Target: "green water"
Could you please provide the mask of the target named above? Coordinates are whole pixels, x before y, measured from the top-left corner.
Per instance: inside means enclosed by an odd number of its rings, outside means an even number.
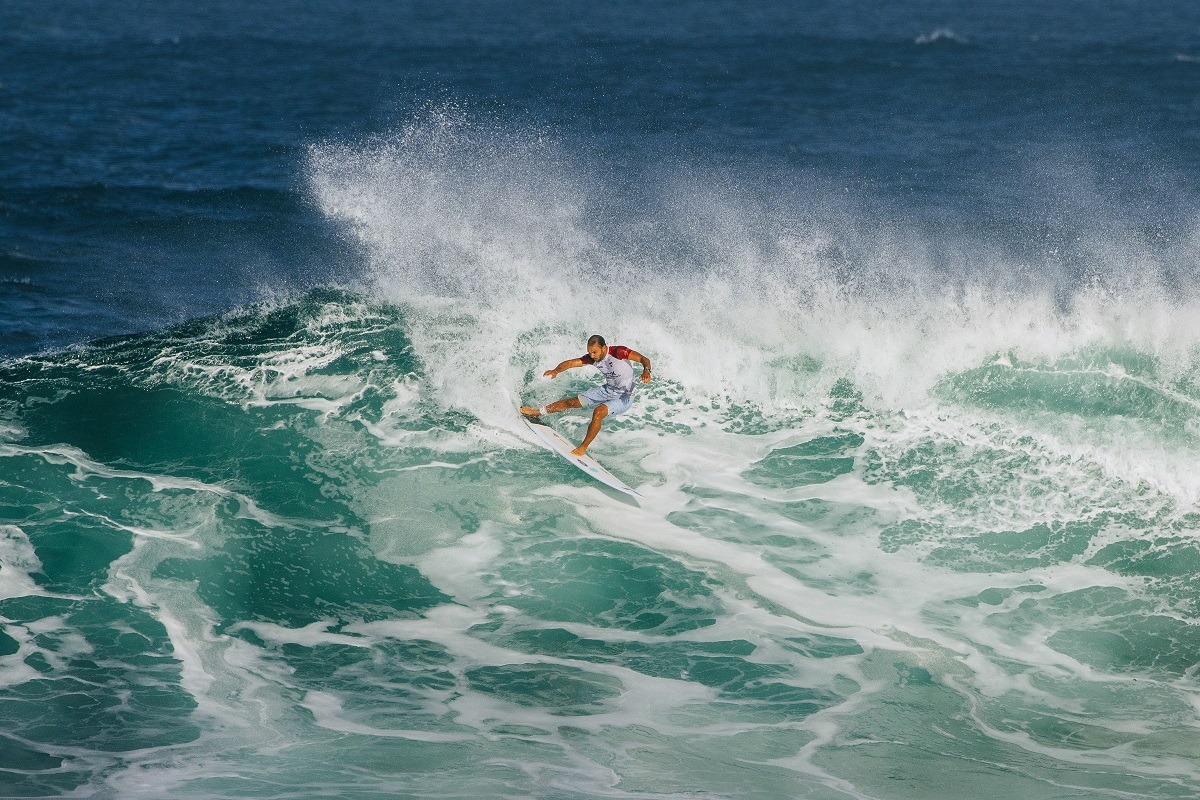
[[[925,401],[894,408],[827,362],[781,360],[772,368],[807,377],[806,393],[791,397],[705,395],[684,362],[644,389],[629,417],[607,423],[594,454],[647,496],[639,508],[618,502],[560,459],[520,438],[520,422],[496,411],[506,390],[545,401],[529,377],[544,360],[534,349],[497,352],[476,363],[495,378],[459,393],[430,355],[452,352],[454,337],[430,338],[446,318],[336,291],[6,365],[0,387],[0,786],[4,797],[629,797],[832,798],[1191,797],[1197,792],[1197,526],[1190,461],[1198,391],[1148,354],[1094,348],[1057,360],[994,359],[936,380]],[[581,417],[555,420],[568,437],[582,435]]]

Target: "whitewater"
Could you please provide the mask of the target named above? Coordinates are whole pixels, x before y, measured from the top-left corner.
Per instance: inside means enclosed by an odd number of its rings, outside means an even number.
[[[922,240],[900,217],[871,216],[821,185],[750,191],[719,171],[670,169],[629,195],[544,132],[472,122],[443,109],[382,136],[313,143],[303,163],[306,197],[358,255],[358,270],[327,288],[291,293],[156,330],[5,360],[0,373],[0,680],[2,796],[122,797],[957,798],[1192,798],[1200,786],[1197,602],[1200,388],[1197,294],[1178,287],[1161,255],[1099,225],[1087,277],[1055,264],[1027,264],[971,240]],[[629,413],[609,421],[590,452],[645,497],[625,504],[530,440],[514,410],[586,389],[596,378],[579,369],[550,383],[541,372],[581,351],[592,332],[648,354],[656,370]],[[586,415],[554,419],[567,438],[582,438]]]

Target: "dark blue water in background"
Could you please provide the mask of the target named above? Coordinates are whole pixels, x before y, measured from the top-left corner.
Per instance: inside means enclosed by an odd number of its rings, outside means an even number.
[[[609,214],[640,206],[646,189],[698,170],[718,172],[728,188],[769,200],[792,187],[844,194],[869,213],[909,226],[934,242],[946,233],[985,241],[1038,270],[1062,268],[1075,277],[1094,271],[1078,242],[1096,233],[1096,217],[1119,216],[1158,253],[1174,279],[1188,279],[1192,261],[1177,251],[1192,229],[1199,147],[1200,12],[1190,3],[1083,2],[1067,3],[617,3],[594,9],[542,2],[446,4],[285,2],[250,6],[237,3],[39,3],[14,0],[0,9],[0,350],[10,356],[156,326],[308,286],[353,281],[359,260],[306,198],[302,173],[306,148],[321,141],[355,141],[394,130],[431,109],[456,108],[475,125],[521,131],[557,142],[604,183]]]

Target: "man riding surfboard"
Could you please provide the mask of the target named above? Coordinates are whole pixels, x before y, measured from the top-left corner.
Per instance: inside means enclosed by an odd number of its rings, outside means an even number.
[[[597,435],[606,416],[624,413],[632,406],[635,382],[632,361],[642,364],[641,381],[648,384],[651,380],[651,364],[647,357],[623,345],[609,347],[601,335],[593,335],[587,341],[587,355],[560,363],[556,368],[545,371],[544,376],[553,379],[566,370],[592,364],[604,375],[605,382],[578,396],[565,398],[541,408],[522,406],[520,412],[530,418],[580,408],[593,408],[592,417],[584,440],[571,454],[582,457]]]

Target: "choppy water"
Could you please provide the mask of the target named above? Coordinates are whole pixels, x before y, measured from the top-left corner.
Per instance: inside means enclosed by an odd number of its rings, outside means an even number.
[[[1200,38],[1185,6],[1148,19],[1139,6],[1087,4],[1072,10],[760,6],[590,10],[489,5],[433,10],[294,2],[266,12],[124,4],[106,12],[16,4],[0,13],[0,129],[10,157],[0,161],[0,332],[0,797],[1190,798],[1200,792],[1200,538],[1200,296],[1195,289],[1195,124]],[[581,369],[549,382],[539,376],[598,332],[650,355],[656,374],[627,415],[608,421],[591,453],[646,497],[629,505],[529,440],[513,406],[571,395],[596,379]],[[555,426],[579,439],[587,417],[562,415]]]

